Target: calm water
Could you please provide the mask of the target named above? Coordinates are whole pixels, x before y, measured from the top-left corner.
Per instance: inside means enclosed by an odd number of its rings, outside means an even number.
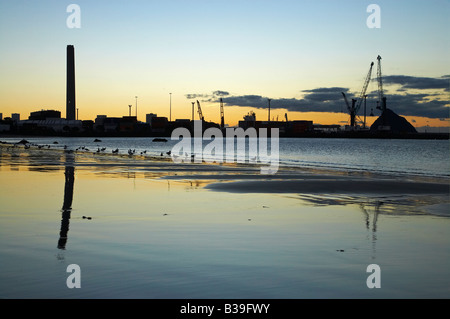
[[[298,139],[280,138],[279,143],[279,160],[280,166],[288,166],[365,171],[380,173],[418,175],[441,177],[450,177],[450,142],[445,140],[403,140],[369,139]],[[66,144],[70,149],[75,149],[85,145],[90,151],[95,151],[99,148],[106,148],[105,152],[109,153],[117,148],[121,154],[126,154],[129,149],[135,150],[137,155],[146,150],[145,155],[154,156],[159,156],[171,150],[179,141],[167,138],[168,142],[152,142],[153,138],[99,138],[102,142],[94,142],[95,138],[37,138],[32,137],[26,138],[30,143],[50,145],[54,148],[63,148]],[[235,142],[235,153],[237,157],[243,156],[248,161],[249,152],[247,144],[244,149]],[[20,138],[0,138],[1,141],[18,142]],[[204,146],[208,145],[210,141],[203,141]],[[222,149],[226,149],[227,138]],[[191,153],[195,153],[193,147]]]
[[[370,198],[333,195],[308,197],[300,194],[238,194],[208,191],[197,180],[173,181],[159,178],[166,168],[164,161],[154,165],[149,162],[142,170],[133,170],[126,160],[114,165],[115,157],[106,156],[104,161],[95,161],[96,155],[76,156],[59,152],[11,150],[0,147],[0,298],[450,298],[450,219],[447,214],[432,213],[448,207],[448,201],[435,201],[425,196],[385,198]],[[280,144],[280,158],[282,165],[382,172],[398,175],[410,174],[449,177],[448,141],[296,139],[281,139]],[[171,149],[176,142],[156,143],[147,138],[101,138],[102,142],[94,142],[94,138],[27,138],[30,142],[62,149],[65,145],[73,149],[84,146],[92,152],[104,147],[109,155],[117,147],[124,155],[130,147],[138,153],[146,151],[146,156],[157,156]],[[381,289],[368,289],[366,267],[374,263],[381,267]],[[69,289],[65,283],[69,275],[66,269],[72,263],[81,267],[81,289]],[[0,138],[1,141],[17,142],[21,139]]]

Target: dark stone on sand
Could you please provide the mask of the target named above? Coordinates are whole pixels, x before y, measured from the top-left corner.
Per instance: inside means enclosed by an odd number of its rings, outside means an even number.
[[[23,139],[16,144],[24,144],[24,145],[29,143],[27,140]]]

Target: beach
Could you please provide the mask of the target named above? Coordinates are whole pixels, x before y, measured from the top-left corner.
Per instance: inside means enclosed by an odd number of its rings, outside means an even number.
[[[220,164],[174,163],[169,156],[130,155],[31,147],[26,150],[23,145],[1,144],[0,149],[0,237],[0,298],[225,298],[248,299],[373,298],[450,298],[450,256],[450,207],[448,179],[434,176],[408,176],[322,168],[282,167],[274,175],[262,175],[258,166],[247,164]],[[81,289],[71,289],[66,286],[67,267],[73,264],[79,265],[81,272]],[[381,270],[381,288],[369,288],[367,266],[377,264]]]

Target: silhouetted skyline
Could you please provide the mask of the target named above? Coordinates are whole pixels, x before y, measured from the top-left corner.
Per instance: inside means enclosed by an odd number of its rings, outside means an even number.
[[[139,97],[138,119],[143,121],[147,113],[156,113],[161,116],[183,119],[191,118],[191,102],[200,99],[205,119],[220,123],[219,97],[223,99],[226,124],[234,125],[251,110],[260,118],[267,118],[267,98],[272,99],[271,116],[282,119],[287,112],[292,120],[310,120],[322,124],[338,124],[349,120],[340,91],[350,96],[359,94],[368,65],[378,55],[382,55],[386,92],[390,107],[416,126],[448,126],[448,78],[443,66],[447,65],[450,48],[447,38],[449,3],[443,0],[432,3],[382,0],[377,2],[381,9],[381,29],[371,29],[366,25],[368,4],[357,1],[338,2],[327,0],[311,2],[289,0],[256,2],[228,1],[223,3],[191,1],[150,2],[120,1],[109,2],[78,2],[81,9],[81,28],[67,28],[66,4],[46,1],[28,5],[25,11],[20,1],[0,3],[1,20],[10,31],[2,36],[2,45],[6,48],[2,60],[0,111],[4,115],[14,113],[28,114],[36,109],[56,109],[64,113],[65,67],[63,48],[70,43],[77,48],[76,64],[77,80],[76,108],[80,119],[94,119],[96,115],[123,116],[129,113],[128,105],[135,105],[135,96]],[[367,118],[369,126],[379,114],[375,109],[375,84],[371,82],[368,91],[368,108],[375,110],[375,117]],[[33,53],[22,58],[31,46]]]

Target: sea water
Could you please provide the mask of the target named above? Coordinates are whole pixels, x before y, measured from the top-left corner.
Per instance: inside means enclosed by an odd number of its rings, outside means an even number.
[[[414,175],[440,177],[446,178],[450,177],[450,144],[448,140],[383,139],[351,139],[329,138],[279,138],[279,165],[304,168],[321,168],[338,170],[370,172],[400,175]],[[180,141],[167,137],[167,142],[153,142],[153,138],[147,137],[128,138],[102,137],[98,138],[99,142],[93,137],[86,138],[38,137],[29,137],[25,139],[31,143],[42,145],[49,145],[53,148],[61,149],[65,146],[71,149],[76,149],[83,146],[93,152],[105,148],[104,152],[109,153],[118,148],[120,154],[127,154],[129,149],[138,154],[145,151],[146,156],[168,156],[167,153]],[[236,149],[236,158],[241,157],[248,162],[248,140],[246,138],[245,149]],[[0,141],[18,143],[22,138],[0,138]],[[209,141],[204,140],[202,145],[207,145]],[[226,139],[224,139],[224,152]]]
[[[97,156],[79,157],[61,152],[0,148],[0,298],[309,298],[450,298],[450,244],[448,215],[420,213],[409,209],[421,201],[418,196],[406,205],[374,205],[361,199],[338,198],[335,205],[313,205],[297,194],[237,194],[207,191],[201,183],[160,179],[150,174],[142,178],[124,166],[115,167],[112,174],[97,174],[115,162],[95,163],[89,159]],[[448,178],[448,141],[394,140],[280,139],[280,160],[282,164],[303,167],[382,172],[399,176],[413,174]],[[34,138],[26,138],[29,142],[58,149],[85,147],[93,153],[103,147],[108,154],[118,147],[124,155],[129,148],[153,156],[165,155],[177,141],[153,142],[151,138],[100,138],[102,142],[94,142],[94,138]],[[368,277],[367,266],[377,263],[381,270],[381,288],[369,289],[366,283]],[[80,266],[81,288],[70,288],[67,284],[69,265]],[[64,209],[69,188],[73,193],[69,217]],[[64,248],[59,245],[63,223],[67,229]],[[19,138],[1,138],[2,141],[19,142]]]

